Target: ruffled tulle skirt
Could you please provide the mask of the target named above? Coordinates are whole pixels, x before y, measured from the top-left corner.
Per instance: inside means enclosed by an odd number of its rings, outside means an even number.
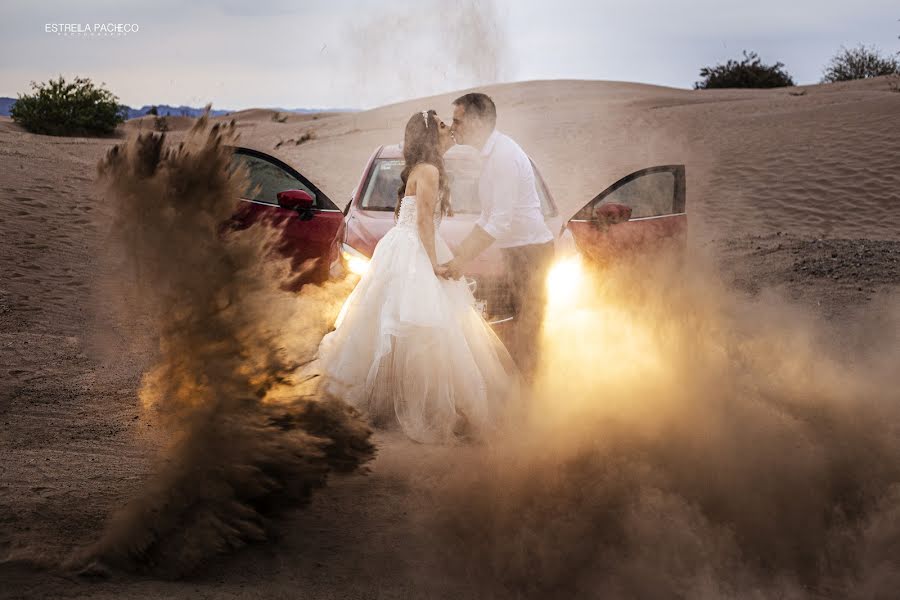
[[[480,437],[497,428],[519,393],[519,375],[506,348],[475,308],[473,296],[465,280],[454,281],[437,277],[414,227],[397,225],[378,242],[368,269],[342,307],[335,330],[325,336],[318,348],[325,388],[361,411],[376,426],[387,428],[398,426],[412,439],[424,443],[446,443],[466,437]],[[444,263],[454,256],[438,233],[434,236],[438,261]]]

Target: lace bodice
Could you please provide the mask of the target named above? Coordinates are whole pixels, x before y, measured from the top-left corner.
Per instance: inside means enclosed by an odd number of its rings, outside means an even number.
[[[397,221],[398,226],[410,227],[414,228],[417,226],[416,221],[416,198],[413,194],[412,196],[406,196],[401,200],[401,204]],[[442,217],[440,208],[440,204],[436,204],[434,214],[434,221],[436,230],[441,223]]]

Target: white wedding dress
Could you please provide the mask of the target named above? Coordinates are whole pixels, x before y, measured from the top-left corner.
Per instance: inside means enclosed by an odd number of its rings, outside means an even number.
[[[398,425],[411,439],[424,443],[449,443],[464,437],[481,437],[498,426],[511,402],[518,398],[519,374],[505,347],[474,306],[475,299],[465,280],[449,280],[437,277],[417,231],[415,195],[403,197],[397,223],[376,245],[369,267],[342,307],[335,330],[325,336],[318,349],[325,388],[361,411],[376,426],[388,428]],[[440,213],[435,211],[435,247],[438,263],[444,263],[454,256],[439,233]]]

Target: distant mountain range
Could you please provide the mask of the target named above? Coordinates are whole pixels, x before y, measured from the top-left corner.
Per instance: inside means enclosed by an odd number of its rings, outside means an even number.
[[[0,115],[9,116],[11,107],[15,103],[16,99],[12,98],[4,97],[0,97]]]
[[[203,107],[175,106],[163,104],[161,105],[145,105],[140,108],[127,107],[127,118],[130,119],[148,114],[152,106],[156,106],[158,115],[163,116],[180,116],[199,117],[203,112]],[[359,109],[336,108],[318,109],[296,108],[292,109],[280,108],[270,108],[269,110],[288,113],[300,113],[305,114],[325,112],[354,112]],[[0,115],[9,117],[12,106],[17,98],[0,97]],[[227,110],[221,109],[211,109],[210,116],[224,116],[244,109]]]

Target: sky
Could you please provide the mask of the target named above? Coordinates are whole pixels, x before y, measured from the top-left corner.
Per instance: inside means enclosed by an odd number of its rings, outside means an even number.
[[[0,97],[29,91],[29,83],[58,76],[84,76],[104,85],[130,106],[161,104],[201,106],[209,102],[221,110],[255,107],[314,108],[370,108],[399,101],[492,83],[544,79],[589,79],[640,82],[690,89],[702,67],[741,57],[742,50],[756,51],[766,63],[783,62],[798,84],[819,82],[824,65],[842,46],[875,45],[885,53],[900,52],[900,3],[895,0],[740,0],[542,0],[144,0],[3,0],[0,24]],[[106,23],[127,25],[138,30],[123,35],[57,34],[47,28],[53,24],[74,24],[83,29]]]

